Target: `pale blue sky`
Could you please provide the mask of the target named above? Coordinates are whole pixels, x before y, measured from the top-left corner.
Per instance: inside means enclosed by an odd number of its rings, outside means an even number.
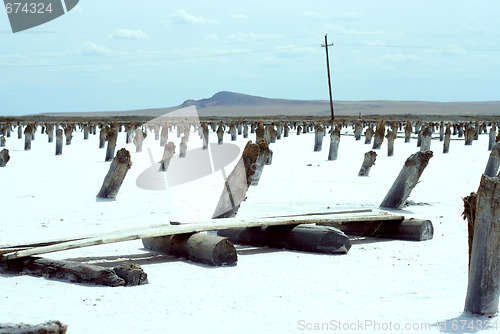
[[[330,50],[334,100],[398,100],[465,101],[499,100],[500,56],[500,2],[496,0],[412,1],[383,0],[323,1],[239,1],[81,0],[77,7],[58,19],[24,32],[12,34],[5,10],[0,9],[0,115],[18,115],[46,112],[66,112],[124,110],[175,106],[187,99],[202,99],[222,90],[275,98],[300,99],[328,99],[328,91],[324,48],[320,48],[326,32],[333,46]]]

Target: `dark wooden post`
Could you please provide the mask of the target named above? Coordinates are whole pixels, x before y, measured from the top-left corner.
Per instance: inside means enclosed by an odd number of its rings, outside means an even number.
[[[242,135],[243,127],[243,125],[241,121],[238,121],[237,124],[237,130],[238,134],[237,132],[238,135]]]
[[[160,164],[160,168],[159,171],[167,171],[171,158],[174,156],[175,152],[175,144],[172,142],[170,142],[164,146],[164,151],[162,159]]]
[[[301,134],[302,128],[301,126],[297,126],[297,133],[295,134],[300,135]]]
[[[475,131],[473,140],[478,140],[478,136],[480,132],[479,122],[477,121],[476,120],[474,127],[474,129]]]
[[[204,124],[201,124],[202,132],[202,138],[203,144],[202,148],[203,150],[207,150],[208,149],[209,137],[209,129],[207,124],[206,123],[202,123]]]
[[[116,128],[113,127],[109,128],[106,135],[107,147],[106,152],[105,161],[109,161],[113,160],[116,146],[117,138],[117,133]]]
[[[404,205],[411,192],[418,182],[419,179],[430,159],[433,155],[432,151],[427,151],[423,152],[418,152],[411,155],[406,161],[402,169],[379,207],[385,208],[401,209]]]
[[[314,152],[318,152],[322,150],[322,146],[324,133],[325,131],[323,127],[322,127],[320,123],[319,122],[316,126],[315,133],[315,139],[314,148]]]
[[[143,142],[147,135],[146,134],[141,128],[137,128],[135,131],[134,140],[133,138],[133,143],[136,147],[136,152],[142,152]]]
[[[476,135],[476,132],[474,128],[470,126],[468,126],[465,131],[465,145],[472,145],[472,143]]]
[[[280,122],[278,122],[276,128],[276,139],[279,140],[281,139],[281,135],[283,130],[282,123]]]
[[[7,149],[2,149],[4,150],[0,151],[0,167],[5,167],[7,163],[10,159],[9,150]]]
[[[134,137],[135,127],[133,123],[131,122],[129,122],[126,126],[126,144],[128,144],[132,142]]]
[[[422,141],[422,135],[423,129],[421,128],[418,133],[417,138],[417,147],[421,147]],[[425,128],[425,125],[424,126]]]
[[[364,159],[361,167],[358,173],[358,176],[369,176],[369,172],[371,168],[375,163],[377,154],[373,151],[369,151],[364,154]]]
[[[47,124],[46,132],[48,136],[48,142],[51,143],[53,142],[54,136],[54,124],[52,123],[48,123],[50,124]]]
[[[68,125],[64,128],[64,132],[66,137],[66,145],[71,145],[72,138],[73,126],[70,124],[66,124]]]
[[[254,122],[252,122],[250,128],[250,132],[252,135],[255,131],[257,124]]]
[[[231,121],[229,130],[231,137],[231,141],[236,141],[237,137],[237,130],[236,125],[233,121],[232,123]]]
[[[256,139],[256,143],[257,143],[262,140],[265,140],[265,129],[262,121],[260,121],[256,129],[255,128]]]
[[[107,133],[109,129],[109,127],[105,125],[102,125],[100,132],[99,139],[99,148],[104,148],[105,146],[106,141]]]
[[[330,139],[330,145],[328,159],[330,161],[337,160],[338,156],[338,149],[340,141],[340,127],[336,125],[335,129],[331,130]]]
[[[365,131],[365,144],[371,144],[373,135],[374,134],[373,127],[372,125],[368,125],[368,127]]]
[[[458,123],[458,138],[460,138],[464,137],[464,126],[461,122],[459,125]]]
[[[496,126],[497,125],[493,124],[490,129],[489,134],[489,144],[488,149],[489,151],[492,150],[493,146],[495,145],[496,139],[496,133],[497,131]]]
[[[362,131],[363,131],[363,127],[361,122],[356,122],[355,125],[354,134],[356,142],[357,141],[361,139]]]
[[[429,151],[431,147],[432,131],[430,127],[428,126],[424,126],[421,132],[422,140],[420,148],[420,152]]]
[[[183,136],[179,145],[179,158],[183,158],[186,157],[187,149],[187,141],[188,139],[184,136]]]
[[[27,125],[24,131],[25,139],[25,143],[24,150],[31,150],[31,145],[33,129],[31,126],[32,125]]]
[[[380,149],[381,145],[382,145],[385,133],[385,123],[383,120],[379,120],[378,124],[376,128],[374,136],[374,140],[373,144],[372,149]]]
[[[23,130],[23,126],[19,124],[17,128],[18,135],[18,139],[22,139]]]
[[[452,135],[456,136],[458,133],[458,125],[454,123],[452,126],[453,130]]]
[[[6,139],[5,136],[1,136],[0,139],[0,147],[5,147],[6,143]]]
[[[397,136],[397,132],[390,130],[388,130],[387,133],[386,137],[388,142],[388,156],[393,156],[394,152],[394,142]]]
[[[498,172],[500,164],[500,141],[493,146],[484,172],[485,175],[492,177],[496,176]]]
[[[417,121],[415,125],[414,131],[415,130],[414,134],[418,135],[420,131],[421,125],[420,121]]]
[[[469,313],[491,317],[497,315],[500,293],[500,206],[498,205],[500,201],[500,179],[497,177],[490,177],[483,174],[477,193],[474,234],[470,262],[467,291],[464,311]]]
[[[248,138],[249,130],[249,128],[247,124],[246,123],[243,127],[243,138]]]
[[[288,137],[289,135],[290,128],[289,127],[287,124],[285,124],[283,130],[283,137]]]
[[[451,126],[449,122],[446,127],[445,133],[444,136],[443,153],[448,153],[449,151],[450,144],[451,138]]]
[[[116,197],[126,175],[128,171],[132,165],[130,153],[126,149],[122,148],[117,153],[111,164],[108,172],[104,180],[101,188],[97,196],[99,198],[116,198]],[[108,137],[111,132],[115,132],[115,145],[116,143],[116,130],[112,127],[112,131],[108,132]],[[108,142],[108,149],[109,147],[109,140]]]
[[[216,131],[218,139],[218,143],[219,145],[223,144],[224,126],[222,122],[223,121],[221,121],[218,126],[217,131]]]
[[[444,140],[444,131],[445,133],[444,122],[442,121],[440,122],[439,131],[440,131],[439,134],[439,140],[442,141]]]
[[[90,126],[87,122],[87,124],[85,124],[83,128],[84,136],[84,140],[88,140],[90,131]]]
[[[57,129],[56,134],[56,150],[55,155],[60,155],[62,154],[63,146],[63,130],[61,129]]]

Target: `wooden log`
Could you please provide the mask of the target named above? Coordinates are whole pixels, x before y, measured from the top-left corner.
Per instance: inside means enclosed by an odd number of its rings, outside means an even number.
[[[110,161],[114,158],[114,154],[116,146],[117,140],[117,133],[116,129],[112,127],[108,129],[106,136],[107,145],[106,152],[105,161]]]
[[[358,176],[369,176],[369,172],[371,168],[375,163],[377,154],[373,151],[369,151],[364,154],[364,159],[361,167],[358,173]]]
[[[105,146],[106,141],[107,133],[109,129],[107,126],[103,126],[100,131],[99,140],[99,148],[104,148]]]
[[[409,121],[407,121],[405,127],[405,143],[409,143],[411,138],[412,128],[411,122]]]
[[[449,151],[450,144],[451,138],[451,127],[450,123],[448,123],[445,130],[443,148],[443,153],[448,153]]]
[[[423,241],[433,239],[434,229],[431,221],[411,218],[399,221],[383,221],[373,222],[369,221],[361,222],[335,223],[323,223],[320,225],[332,226],[342,231],[348,235],[354,235],[368,237],[377,237],[391,239],[415,241]]]
[[[66,145],[71,145],[73,134],[72,136],[73,130],[73,126],[70,124],[68,124],[64,129],[64,131],[66,139]]]
[[[314,152],[318,152],[322,150],[323,137],[325,132],[324,128],[318,123],[315,130],[315,137],[314,148]]]
[[[388,130],[386,137],[388,142],[388,156],[393,156],[394,152],[394,142],[397,136],[397,132],[395,131]]]
[[[498,172],[500,164],[500,141],[493,146],[484,172],[485,175],[492,177],[496,176]]]
[[[423,152],[418,152],[411,155],[406,161],[395,181],[380,205],[380,207],[384,208],[401,209],[404,205],[411,192],[418,182],[419,179],[430,159],[433,155],[432,151],[427,151]]]
[[[48,278],[63,279],[75,283],[88,283],[107,286],[124,286],[125,282],[122,278],[118,277],[112,269],[94,265],[71,261],[53,260],[37,257],[25,257],[25,258],[3,261],[2,265],[6,271],[21,274],[26,274]]]
[[[9,150],[7,149],[2,149],[4,150],[0,151],[0,167],[5,167],[8,162],[10,159]]]
[[[136,152],[142,152],[143,142],[146,136],[147,136],[145,132],[140,128],[137,128],[134,133],[135,134],[134,137],[133,142],[136,147]]]
[[[424,126],[421,132],[422,140],[420,148],[420,152],[429,151],[431,147],[432,133],[431,127],[427,126]]]
[[[481,315],[492,317],[498,314],[498,308],[500,293],[500,208],[500,179],[497,177],[490,177],[483,174],[477,194],[474,235],[471,255],[466,298],[464,311],[472,314]]]
[[[290,225],[292,226],[273,226],[220,230],[216,233],[220,236],[227,237],[232,243],[256,246],[265,246],[308,252],[332,254],[346,254],[351,247],[351,243],[348,237],[343,233],[337,229],[331,227],[321,226],[306,226],[302,225],[298,226]]]
[[[340,140],[340,127],[336,126],[334,130],[331,132],[330,137],[330,146],[329,151],[328,160],[331,161],[337,160],[338,156],[338,151]]]
[[[219,266],[228,265],[226,266],[236,265],[237,259],[237,253],[235,247],[227,238],[203,233],[183,234],[142,239],[143,244],[146,248],[178,257],[183,257],[192,261],[214,266]]]
[[[385,124],[384,120],[380,119],[378,123],[376,128],[374,136],[374,140],[373,144],[372,149],[380,149],[381,145],[382,145],[385,133]]]
[[[147,274],[144,271],[138,264],[128,262],[124,262],[118,266],[113,268],[113,270],[116,274],[116,275],[124,280],[126,286],[136,286],[148,284]]]
[[[22,323],[17,324],[5,323],[0,323],[0,334],[66,334],[68,326],[63,324],[59,321],[48,321],[40,324],[33,325]]]
[[[130,153],[126,149],[122,148],[117,153],[111,164],[108,172],[104,180],[101,188],[97,196],[99,198],[116,198],[116,197],[126,175],[128,171],[132,165]]]
[[[29,124],[28,127],[27,125],[24,131],[25,139],[24,151],[25,150],[31,150],[31,146],[33,129]]]
[[[179,158],[183,158],[186,157],[187,149],[187,137],[183,136],[179,145]]]
[[[489,142],[488,149],[490,152],[495,144],[496,140],[496,133],[497,131],[496,126],[497,125],[493,124],[490,129],[489,136]]]
[[[223,144],[224,126],[222,122],[219,122],[219,124],[216,132],[217,134],[218,139],[218,143],[219,145]]]
[[[175,152],[175,145],[173,142],[169,142],[169,143],[165,145],[164,151],[162,159],[160,163],[160,167],[159,171],[167,171],[171,158],[174,156]]]
[[[373,135],[374,133],[372,125],[369,125],[366,131],[365,132],[365,144],[371,144]]]
[[[356,142],[357,141],[361,139],[362,131],[363,131],[363,127],[361,123],[360,122],[356,122],[355,125],[354,134]]]
[[[55,155],[61,155],[63,150],[63,130],[61,129],[57,129],[56,134],[56,150]]]

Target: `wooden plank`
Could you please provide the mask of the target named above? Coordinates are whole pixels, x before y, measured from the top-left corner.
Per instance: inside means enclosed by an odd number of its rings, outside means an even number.
[[[65,242],[47,246],[38,247],[7,253],[2,255],[2,259],[6,260],[72,249],[105,244],[162,236],[209,231],[242,227],[258,227],[276,225],[288,225],[335,222],[373,221],[390,220],[400,220],[402,216],[391,215],[386,212],[378,212],[376,213],[369,212],[355,214],[349,213],[334,214],[330,213],[321,215],[259,218],[249,218],[243,219],[237,218],[215,219],[189,224],[151,226],[129,230],[119,231],[107,233],[94,237]]]

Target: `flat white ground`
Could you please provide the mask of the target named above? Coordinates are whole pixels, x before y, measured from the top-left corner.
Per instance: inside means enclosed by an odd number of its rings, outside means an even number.
[[[401,212],[406,216],[432,220],[435,230],[434,240],[415,242],[375,239],[354,241],[347,255],[333,256],[264,248],[238,247],[238,266],[214,268],[167,256],[152,255],[144,249],[140,240],[73,250],[44,255],[54,259],[70,259],[112,267],[126,260],[141,264],[151,282],[145,286],[116,288],[77,284],[28,276],[0,275],[0,323],[11,322],[39,323],[49,320],[59,320],[69,325],[69,333],[219,333],[382,332],[478,332],[464,327],[483,320],[462,316],[467,284],[467,223],[460,217],[463,210],[462,198],[477,189],[489,155],[487,149],[488,135],[482,134],[470,147],[453,135],[449,154],[442,154],[442,141],[432,139],[434,155],[409,199],[422,205],[409,206]],[[64,146],[62,156],[55,156],[55,143],[47,143],[47,136],[38,132],[31,151],[24,151],[24,139],[18,139],[15,133],[6,141],[12,159],[5,168],[0,168],[0,245],[83,235],[179,220],[210,218],[222,191],[223,179],[221,172],[163,191],[144,190],[136,186],[136,178],[151,165],[148,146],[156,162],[160,160],[163,150],[150,132],[142,153],[136,153],[134,144],[125,144],[125,133],[119,133],[117,149],[125,146],[132,154],[133,164],[115,201],[96,201],[95,197],[109,168],[109,162],[104,162],[105,149],[98,149],[98,135],[83,141],[83,133],[76,132],[71,146]],[[364,155],[371,147],[349,135],[341,136],[338,161],[327,161],[329,137],[325,137],[322,152],[313,152],[314,133],[301,134],[291,131],[290,136],[270,145],[274,153],[273,164],[265,167],[259,185],[250,189],[237,217],[244,217],[356,209],[377,208],[409,155],[417,151],[415,137],[408,144],[401,138],[396,139],[394,157],[388,157],[385,139],[369,177],[357,177]],[[201,142],[196,133],[192,133],[188,149],[201,146]],[[243,148],[247,141],[238,135],[237,145]],[[170,137],[177,145],[180,139],[171,131]],[[224,169],[229,174],[237,160]],[[210,142],[216,142],[216,134],[210,133]],[[224,142],[229,142],[230,136],[225,134]]]

